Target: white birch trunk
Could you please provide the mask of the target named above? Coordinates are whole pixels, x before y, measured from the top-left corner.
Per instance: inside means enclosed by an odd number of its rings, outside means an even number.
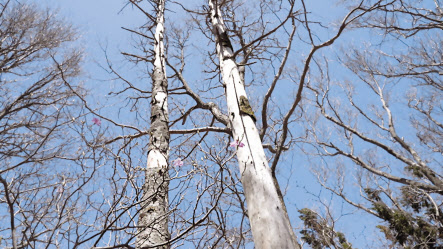
[[[237,154],[241,175],[241,179],[246,199],[249,219],[256,249],[289,249],[300,248],[297,242],[285,209],[279,199],[276,187],[273,182],[271,172],[254,120],[251,115],[247,115],[244,111],[240,112],[241,100],[247,98],[243,81],[233,57],[232,47],[228,38],[219,7],[216,4],[217,1],[209,0],[213,29],[216,39],[217,51],[220,61],[220,68],[226,89],[227,104],[234,140],[241,142],[245,145],[237,148]]]
[[[166,242],[171,238],[168,229],[168,196],[169,182],[168,167],[169,145],[169,139],[167,93],[167,84],[163,38],[164,32],[164,18],[165,0],[158,0],[157,22],[154,48],[155,52],[154,69],[152,76],[153,85],[152,90],[150,139],[149,144],[145,183],[143,187],[143,197],[140,210],[138,224],[138,234],[136,244],[136,249],[147,248],[153,248],[154,245],[165,244],[154,248],[159,248],[166,249],[171,247]]]

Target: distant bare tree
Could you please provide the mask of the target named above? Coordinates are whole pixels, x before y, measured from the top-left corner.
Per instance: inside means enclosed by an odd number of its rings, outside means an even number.
[[[84,94],[81,88],[73,84],[68,86],[62,78],[70,81],[80,74],[81,51],[70,48],[72,43],[76,38],[76,31],[67,24],[59,19],[50,10],[43,10],[34,5],[2,0],[0,4],[0,164],[0,237],[0,248],[32,248],[46,246],[60,246],[59,242],[62,237],[66,238],[78,214],[74,211],[79,208],[75,195],[79,186],[74,160],[80,158],[74,141],[80,141],[73,138],[69,128],[82,113],[78,106],[77,95],[73,92]]]
[[[321,184],[353,206],[379,218],[383,223],[377,227],[390,243],[389,248],[441,248],[443,244],[443,175],[442,166],[443,122],[442,109],[443,88],[442,77],[443,73],[441,28],[443,28],[443,12],[441,0],[426,4],[421,1],[386,1],[378,10],[355,23],[354,28],[369,28],[372,32],[382,34],[370,41],[377,45],[369,44],[362,48],[348,46],[338,58],[353,75],[345,79],[336,79],[332,74],[326,62],[317,64],[319,73],[308,86],[312,93],[310,103],[319,111],[312,117],[309,130],[318,153],[327,163],[317,174]],[[359,188],[355,189],[348,181],[354,177]],[[351,193],[360,192],[360,199]],[[361,5],[361,9],[369,9],[366,5]]]

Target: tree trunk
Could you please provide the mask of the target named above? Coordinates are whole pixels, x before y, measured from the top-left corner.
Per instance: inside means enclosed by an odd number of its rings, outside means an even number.
[[[237,147],[237,154],[241,175],[241,179],[246,199],[249,219],[256,249],[289,249],[300,248],[297,242],[287,214],[278,196],[277,190],[273,182],[271,171],[268,164],[255,122],[255,117],[248,102],[243,81],[233,57],[233,50],[223,22],[219,7],[214,0],[209,0],[213,30],[216,39],[217,51],[219,57],[222,76],[226,91],[227,104],[234,140],[245,145]]]
[[[163,38],[164,32],[164,16],[165,0],[158,0],[157,13],[154,52],[155,52],[154,69],[152,76],[153,81],[151,107],[151,119],[150,136],[145,183],[143,187],[143,196],[138,224],[139,229],[136,244],[136,249],[147,248],[153,248],[154,245],[165,244],[154,248],[160,248],[165,249],[171,247],[166,242],[171,238],[168,229],[168,188],[169,182],[168,167],[169,145],[168,111],[167,100],[167,84]]]

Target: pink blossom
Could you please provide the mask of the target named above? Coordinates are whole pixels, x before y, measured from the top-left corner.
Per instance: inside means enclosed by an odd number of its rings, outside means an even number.
[[[182,158],[178,158],[173,161],[173,166],[178,167],[176,166],[180,167],[183,166],[184,162],[180,159]]]
[[[92,121],[95,125],[100,126],[101,124],[101,120],[95,117],[92,119]]]
[[[244,147],[244,143],[240,142],[239,143],[236,139],[236,141],[234,141],[230,143],[230,147],[238,147],[236,146],[240,147]]]

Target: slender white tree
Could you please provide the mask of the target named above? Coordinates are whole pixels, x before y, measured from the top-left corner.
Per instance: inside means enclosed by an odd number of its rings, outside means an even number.
[[[152,78],[151,121],[149,147],[147,163],[145,183],[143,187],[143,199],[141,203],[141,208],[138,221],[139,231],[137,238],[136,248],[146,248],[155,245],[162,245],[155,248],[169,248],[167,242],[170,238],[168,230],[168,190],[169,180],[168,169],[169,139],[167,93],[167,84],[164,45],[163,41],[164,35],[164,20],[165,0],[155,1],[157,8],[156,27],[154,39],[154,66]]]

